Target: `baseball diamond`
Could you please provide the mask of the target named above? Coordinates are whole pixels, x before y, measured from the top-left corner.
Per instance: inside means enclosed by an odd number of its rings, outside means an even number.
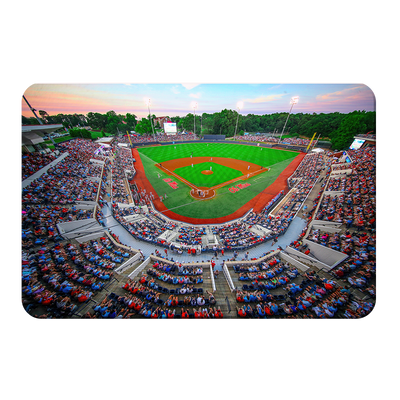
[[[170,218],[194,224],[215,223],[222,223],[242,216],[251,209],[260,210],[280,191],[287,188],[286,180],[294,171],[304,157],[304,153],[266,148],[244,145],[220,143],[194,143],[187,144],[144,147],[132,150],[137,173],[134,179],[137,185],[158,195],[153,202],[156,209]]]
[[[197,198],[211,198],[215,196],[215,191],[220,188],[228,184],[231,184],[239,180],[248,179],[269,169],[252,163],[228,158],[214,157],[212,163],[209,157],[197,157],[193,158],[187,158],[167,161],[162,164],[162,168],[159,163],[157,166],[168,174],[178,178],[184,183],[193,188],[191,192],[192,197]],[[207,190],[208,194],[207,196],[199,194],[199,189]],[[202,176],[207,174],[207,177]]]

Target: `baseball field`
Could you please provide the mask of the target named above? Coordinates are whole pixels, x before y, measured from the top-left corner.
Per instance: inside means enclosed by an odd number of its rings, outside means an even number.
[[[247,208],[253,208],[256,204],[259,208],[280,190],[276,184],[280,177],[283,185],[301,161],[304,155],[297,152],[246,145],[226,143],[191,143],[160,146],[142,147],[132,151],[136,161],[137,174],[135,179],[139,187],[145,187],[148,192],[152,191],[156,197],[162,197],[162,202],[157,199],[153,202],[158,209],[172,218],[178,216],[184,217],[179,219],[195,223],[210,223],[211,219],[220,222],[224,220],[231,219],[244,214]]]

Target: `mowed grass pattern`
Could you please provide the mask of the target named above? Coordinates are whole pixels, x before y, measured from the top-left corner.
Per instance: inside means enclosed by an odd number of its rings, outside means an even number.
[[[163,203],[167,208],[182,216],[197,218],[216,218],[229,215],[245,204],[271,184],[299,153],[269,149],[252,146],[225,144],[197,143],[166,146],[158,146],[138,149],[145,169],[146,176],[159,196],[169,195]],[[189,157],[193,150],[193,157],[200,156],[235,158],[272,168],[269,171],[244,181],[252,185],[235,193],[230,193],[229,188],[233,185],[227,185],[217,190],[215,198],[208,200],[198,200],[190,197],[190,187],[176,179],[179,189],[173,189],[162,179],[172,178],[153,164],[176,158]],[[237,184],[243,182],[239,180]]]
[[[185,179],[197,187],[212,187],[228,181],[235,178],[239,177],[243,175],[240,171],[218,164],[211,162],[207,162],[194,165],[175,169],[174,173]],[[210,170],[210,166],[212,169],[212,174],[208,175],[201,173],[205,170]]]
[[[293,158],[299,154],[298,152],[287,151],[281,150],[277,150],[255,146],[226,143],[192,143],[186,144],[145,147],[138,149],[139,153],[144,154],[155,162],[153,163],[158,163],[174,159],[194,157],[222,157],[236,159],[251,162],[258,165],[266,167],[280,162],[289,158]]]

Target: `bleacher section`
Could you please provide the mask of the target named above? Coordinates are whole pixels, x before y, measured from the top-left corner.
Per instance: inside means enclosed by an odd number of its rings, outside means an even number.
[[[280,192],[259,214],[251,211],[241,219],[224,224],[193,226],[168,219],[153,209],[151,200],[139,205],[132,198],[139,198],[127,183],[127,174],[134,170],[130,151],[119,147],[116,139],[111,146],[110,156],[94,155],[99,145],[77,138],[60,146],[61,157],[35,172],[33,179],[22,189],[22,293],[24,307],[31,315],[50,318],[271,318],[357,318],[372,310],[375,294],[375,154],[373,149],[350,151],[351,164],[337,162],[332,166],[333,158],[319,154],[308,154],[288,181],[289,193]],[[271,250],[270,242],[285,234],[291,223],[302,211],[307,224],[296,241],[285,249]],[[146,243],[146,254],[123,244],[104,222],[103,207],[109,207],[117,224],[138,243]],[[322,173],[328,169],[328,176],[318,189],[314,188]],[[179,262],[183,254],[193,262]],[[306,200],[313,205],[305,212]],[[240,260],[239,251],[246,257]],[[236,311],[229,306],[236,303]],[[220,270],[223,277],[217,279]]]

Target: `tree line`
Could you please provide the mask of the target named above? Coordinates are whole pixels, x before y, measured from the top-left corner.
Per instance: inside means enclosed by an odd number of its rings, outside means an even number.
[[[114,111],[109,111],[105,114],[89,112],[86,116],[82,114],[60,114],[49,116],[46,111],[40,110],[39,112],[41,121],[45,124],[62,124],[66,129],[89,127],[93,129],[93,130],[102,131],[113,134],[123,133],[134,130],[137,124],[137,118],[134,114],[128,113],[125,115],[118,114]],[[22,125],[38,125],[38,120],[33,117],[28,118],[22,115]]]
[[[293,137],[298,136],[311,138],[315,132],[323,139],[330,140],[334,149],[343,149],[349,146],[355,136],[376,130],[376,111],[354,111],[347,114],[337,112],[331,113],[294,113],[290,115],[284,133]],[[234,110],[225,109],[219,112],[196,115],[190,113],[183,117],[167,117],[177,124],[178,131],[183,131],[195,132],[199,137],[207,134],[222,135],[229,137],[247,132],[254,133],[275,133],[280,135],[288,116],[288,112],[259,115],[251,114],[243,115]],[[123,115],[110,111],[104,114],[90,112],[85,116],[81,114],[61,114],[50,116],[44,111],[38,111],[44,123],[62,124],[67,128],[89,126],[93,129],[113,134],[124,134],[128,131],[135,131],[141,134],[151,134],[162,127],[154,123],[155,115],[145,117],[138,121],[137,117],[131,113]],[[36,118],[27,118],[22,116],[22,124],[38,124]]]
[[[315,132],[323,139],[331,140],[332,148],[340,150],[349,147],[353,140],[354,136],[371,132],[376,132],[376,112],[372,111],[368,112],[364,111],[354,111],[347,114],[337,112],[331,113],[301,113],[291,114],[286,125],[284,134],[294,137],[299,136],[309,138],[313,136]],[[206,134],[223,135],[230,137],[243,134],[244,132],[257,133],[272,133],[281,134],[289,114],[288,112],[259,115],[251,114],[243,115],[239,114],[235,111],[226,109],[219,112],[211,114],[204,113],[200,116],[196,116],[196,133]],[[177,123],[178,128],[194,131],[194,114],[188,114],[187,116],[171,118],[171,120]]]

